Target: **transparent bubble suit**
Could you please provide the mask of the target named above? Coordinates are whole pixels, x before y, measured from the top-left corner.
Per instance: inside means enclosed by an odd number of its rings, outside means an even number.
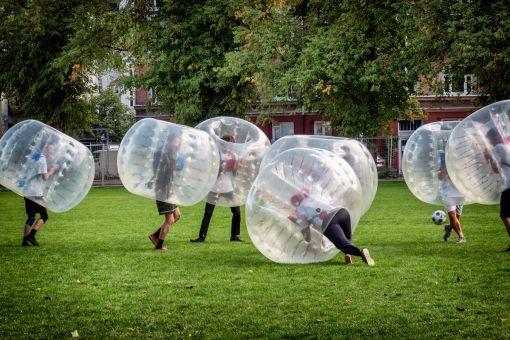
[[[229,207],[240,206],[245,204],[247,195],[259,171],[260,164],[266,151],[270,147],[270,142],[266,135],[255,125],[245,120],[233,117],[215,117],[202,122],[195,127],[210,134],[216,143],[220,153],[220,165],[215,183],[210,187],[210,191],[205,200],[211,204]],[[233,136],[234,142],[226,141],[222,139],[225,136]]]
[[[426,203],[437,205],[460,205],[468,203],[463,195],[459,191],[453,183],[451,179],[451,173],[447,171],[446,162],[446,149],[449,137],[453,130],[459,123],[459,121],[443,121],[441,122],[435,122],[424,125],[417,129],[410,137],[405,146],[402,163],[402,168],[405,181],[410,190],[417,198]]]
[[[124,137],[119,148],[117,162],[120,177],[124,186],[132,193],[152,199],[184,206],[191,206],[201,201],[207,194],[215,181],[219,166],[219,155],[216,145],[211,136],[202,131],[185,126],[162,121],[150,118],[146,118],[139,121],[130,128]]]
[[[63,212],[69,210],[81,202],[91,188],[94,176],[95,167],[93,157],[90,151],[81,143],[59,131],[41,122],[34,120],[25,120],[11,127],[0,140],[0,184],[20,195],[27,197],[54,212]],[[52,166],[58,167],[57,171],[46,180],[42,180],[41,167],[49,171]],[[33,191],[37,184],[37,194]]]
[[[310,263],[327,261],[338,253],[338,249],[321,233],[325,230],[318,228],[311,228],[311,239],[307,241],[298,225],[289,218],[297,210],[292,204],[292,197],[304,193],[313,200],[333,211],[344,208],[350,212],[353,233],[362,214],[363,206],[362,190],[358,177],[350,165],[344,160],[330,151],[310,148],[295,148],[283,152],[275,157],[262,168],[249,193],[246,205],[246,215],[247,227],[251,240],[260,252],[270,260],[280,263]],[[324,220],[323,227],[328,225],[331,215]]]
[[[499,202],[502,191],[510,185],[510,168],[507,164],[510,160],[510,100],[505,100],[484,107],[470,115],[454,128],[450,136],[447,148],[446,159],[446,164],[452,180],[456,187],[471,201],[482,204],[495,204]]]
[[[342,137],[324,136],[293,135],[283,137],[277,140],[269,149],[266,153],[262,162],[261,167],[262,168],[279,154],[287,150],[298,147],[308,147],[321,149],[330,151],[346,161],[352,167],[359,179],[363,193],[363,214],[368,211],[376,195],[378,184],[378,176],[376,164],[372,156],[364,144],[356,140]]]

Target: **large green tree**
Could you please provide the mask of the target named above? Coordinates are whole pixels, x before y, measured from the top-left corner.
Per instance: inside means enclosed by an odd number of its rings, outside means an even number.
[[[111,89],[102,90],[102,91],[91,99],[91,103],[96,111],[96,116],[92,127],[103,128],[108,128],[110,141],[115,142],[120,142],[129,128],[135,123],[135,116],[134,111],[131,110],[122,103],[118,95]]]
[[[412,113],[416,105],[409,99],[418,75],[418,70],[406,57],[404,53],[409,26],[399,4],[394,1],[369,2],[365,1],[302,0],[298,1],[281,1],[263,2],[245,7],[238,14],[244,24],[236,30],[236,39],[243,47],[228,54],[228,64],[221,72],[230,75],[240,75],[241,81],[255,84],[266,100],[271,100],[277,96],[294,98],[310,109],[316,109],[330,118],[336,130],[345,135],[376,134],[391,120]]]
[[[425,0],[417,2],[408,2],[406,9],[410,23],[415,28],[409,36],[408,50],[410,59],[414,60],[425,75],[432,79],[439,72],[449,73],[453,78],[463,80],[465,74],[472,74],[476,85],[480,91],[482,103],[510,98],[510,4],[504,0],[486,1]]]
[[[92,1],[80,0],[63,1],[53,0],[32,0],[16,1],[0,0],[0,75],[0,90],[9,99],[11,111],[20,118],[36,118],[67,131],[82,127],[90,121],[91,107],[84,96],[88,91],[88,80],[81,64],[77,61],[68,61],[64,64],[60,58],[68,41],[74,32],[72,23],[77,21],[83,8],[91,5]]]
[[[136,66],[145,70],[132,78],[126,83],[130,86],[143,86],[156,94],[155,100],[161,109],[174,114],[175,119],[181,123],[194,124],[208,117],[223,115],[239,116],[245,113],[249,101],[253,96],[253,85],[241,82],[238,75],[222,75],[217,71],[225,65],[225,53],[235,50],[237,46],[234,40],[234,30],[239,23],[236,17],[236,12],[239,8],[239,3],[225,0],[157,1],[157,7],[147,6],[143,7],[139,1],[133,0],[121,10],[139,16],[133,31],[127,33],[139,37],[138,44],[131,46],[129,50]]]

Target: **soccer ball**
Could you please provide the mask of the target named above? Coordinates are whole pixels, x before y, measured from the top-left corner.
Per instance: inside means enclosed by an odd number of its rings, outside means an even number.
[[[436,210],[432,215],[432,221],[437,225],[439,225],[446,221],[446,214],[445,212],[441,210]]]

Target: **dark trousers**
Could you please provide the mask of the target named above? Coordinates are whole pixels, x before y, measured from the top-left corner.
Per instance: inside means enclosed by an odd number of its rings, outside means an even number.
[[[36,219],[36,214],[39,214],[41,219],[45,222],[48,220],[48,216],[46,208],[31,200],[25,197],[24,196],[25,207],[27,218],[25,224],[28,225],[32,226]]]
[[[201,225],[199,236],[205,238],[207,234],[210,222],[212,216],[215,208],[215,205],[206,202],[205,210]],[[231,238],[236,237],[234,236],[239,236],[240,232],[240,222],[241,218],[240,207],[231,207],[232,216],[231,227]]]
[[[347,210],[342,208],[335,215],[324,232],[324,236],[325,236],[340,250],[346,254],[357,256],[361,256],[362,254],[360,249],[353,245],[352,241],[352,237],[351,222],[350,215]]]

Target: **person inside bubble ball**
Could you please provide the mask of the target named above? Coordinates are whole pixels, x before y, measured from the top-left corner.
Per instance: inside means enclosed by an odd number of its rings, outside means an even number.
[[[181,137],[180,133],[173,133],[168,136],[165,146],[163,150],[159,150],[154,153],[153,165],[154,177],[153,181],[155,193],[157,198],[156,203],[159,215],[164,215],[165,219],[160,227],[148,237],[155,247],[154,251],[165,251],[168,249],[163,246],[167,235],[172,225],[179,220],[181,215],[178,206],[174,204],[166,202],[169,198],[171,194],[171,185],[174,176],[174,172],[182,170],[184,166],[184,156],[175,152],[181,145]]]
[[[288,218],[300,228],[306,243],[311,241],[311,228],[318,230],[334,244],[336,248],[342,251],[345,255],[345,263],[350,264],[354,263],[352,256],[359,256],[367,265],[371,266],[375,265],[375,261],[370,256],[368,249],[361,250],[353,244],[352,239],[351,220],[349,212],[344,208],[340,208],[334,209],[316,200],[309,196],[306,190],[302,190],[300,194],[291,195],[290,203],[296,209]]]
[[[497,129],[493,128],[487,132],[486,136],[493,147],[491,154],[488,150],[485,150],[484,155],[485,159],[489,162],[494,173],[500,174],[503,180],[502,187],[503,190],[501,194],[500,205],[500,217],[510,238],[510,145],[506,144]],[[505,251],[510,252],[510,245]]]
[[[24,188],[24,194],[25,210],[27,215],[27,219],[24,225],[24,236],[22,242],[22,246],[28,246],[31,244],[35,246],[39,246],[39,242],[35,238],[36,234],[48,220],[48,216],[47,209],[38,203],[44,201],[44,191],[45,181],[47,181],[57,172],[59,168],[58,164],[52,164],[48,169],[48,162],[54,157],[54,145],[49,143],[44,146],[42,152],[36,151],[30,160],[30,169],[27,177],[19,182],[19,186]],[[40,218],[36,220],[36,214],[40,214]]]
[[[225,199],[232,199],[234,190],[233,183],[235,173],[237,170],[238,162],[234,153],[227,149],[220,153],[220,171],[215,186],[215,192],[209,192],[208,201],[216,201],[219,197],[220,193]],[[202,220],[198,238],[189,240],[190,242],[197,243],[204,242],[206,238],[210,222],[216,205],[206,202],[204,215]],[[240,238],[240,225],[241,219],[240,206],[235,207],[231,207],[232,216],[231,225],[231,234],[230,241],[235,242],[244,242]],[[221,139],[229,143],[235,143],[235,138],[231,135],[226,134]]]
[[[463,200],[463,196],[454,185],[449,176],[447,171],[445,159],[445,153],[443,149],[439,153],[439,167],[438,178],[440,181],[440,195],[449,218],[450,224],[445,225],[443,238],[445,242],[449,241],[453,229],[457,233],[458,237],[456,242],[460,244],[466,242],[460,222],[460,218],[462,214],[463,206],[457,203]],[[447,141],[445,141],[446,146]]]

